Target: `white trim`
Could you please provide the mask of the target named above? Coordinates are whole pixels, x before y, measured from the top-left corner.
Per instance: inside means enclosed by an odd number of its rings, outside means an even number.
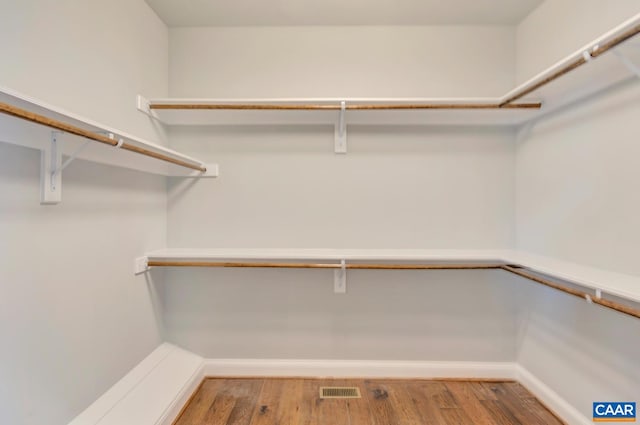
[[[161,345],[68,425],[171,425],[189,399],[205,377],[226,376],[330,377],[343,378],[353,377],[434,379],[443,378],[499,379],[516,380],[569,425],[586,425],[592,422],[583,414],[525,368],[514,362],[450,362],[416,361],[258,359],[205,359],[171,344],[166,343]]]
[[[204,365],[201,361],[201,364],[184,385],[182,389],[174,398],[170,405],[165,410],[161,417],[156,423],[158,425],[172,425],[175,420],[181,412],[183,408],[198,388],[205,377],[204,370]]]
[[[165,342],[155,350],[83,412],[71,421],[69,425],[167,425],[177,414],[202,378],[202,358],[192,353]]]
[[[531,393],[549,409],[569,425],[585,425],[592,424],[592,421],[564,399],[552,389],[521,365],[516,364],[516,379]]]
[[[516,364],[511,362],[443,362],[421,361],[323,360],[265,359],[205,359],[204,364],[204,376],[279,376],[314,377],[373,377],[396,378],[469,378],[502,379],[516,379]]]
[[[171,351],[171,346],[163,343],[137,365],[126,375],[79,415],[68,424],[71,425],[87,425],[99,423],[101,419],[107,415],[109,411],[130,393],[154,369],[165,359]]]
[[[399,261],[412,261],[491,262],[505,262],[507,258],[511,256],[513,251],[507,250],[477,249],[327,249],[307,248],[277,249],[267,248],[263,249],[249,248],[226,248],[194,249],[168,248],[149,252],[145,255],[151,260],[167,260],[171,261],[188,260],[243,260],[323,260],[340,262],[340,260]]]

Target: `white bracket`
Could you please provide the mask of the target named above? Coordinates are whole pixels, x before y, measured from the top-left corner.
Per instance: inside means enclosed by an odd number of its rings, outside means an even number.
[[[141,112],[145,114],[154,119],[158,119],[158,117],[153,109],[151,109],[149,100],[143,96],[139,95],[137,95],[136,100],[136,108]]]
[[[139,94],[136,98],[136,108],[147,115],[152,116],[150,105],[150,102],[144,97],[140,95]]]
[[[342,294],[346,293],[346,264],[345,260],[341,260],[341,268],[334,271],[334,293],[338,294]]]
[[[640,68],[629,59],[628,57],[618,50],[613,50],[613,52],[624,65],[633,73],[639,78],[640,78]]]
[[[60,171],[62,166],[62,149],[60,137],[62,133],[54,130],[51,134],[51,140],[49,146],[41,150],[40,194],[41,204],[57,204],[61,202],[62,194],[62,180]]]
[[[338,122],[335,126],[335,136],[334,149],[335,153],[346,154],[347,152],[347,141],[346,118],[346,102],[342,100],[341,107]]]
[[[145,257],[139,257],[135,259],[134,264],[134,274],[137,275],[147,272],[149,270],[148,261],[148,257],[144,256]]]
[[[62,171],[68,167],[77,157],[91,142],[91,140],[86,140],[83,144],[74,151],[60,167],[55,170],[55,174],[57,175],[61,175]]]
[[[600,289],[596,289],[595,292],[595,299],[599,300],[602,299],[602,290]],[[585,298],[587,302],[587,303],[592,304],[593,302],[594,297],[588,294],[585,294]]]
[[[62,141],[61,136],[64,132],[53,131],[51,135],[51,141],[49,147],[41,150],[41,204],[57,204],[61,202],[62,194],[62,173],[92,141],[88,140],[80,146],[62,163]]]

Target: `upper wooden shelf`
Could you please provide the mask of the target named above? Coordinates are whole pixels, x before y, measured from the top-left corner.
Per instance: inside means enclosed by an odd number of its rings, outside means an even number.
[[[338,124],[341,110],[346,112],[342,117],[348,124],[391,125],[491,125],[517,126],[529,122],[635,76],[630,68],[617,56],[622,53],[629,63],[640,63],[640,49],[623,44],[640,33],[640,13],[596,39],[503,96],[492,98],[395,98],[391,99],[369,98],[227,99],[149,99],[139,98],[139,109],[168,125],[313,124]]]

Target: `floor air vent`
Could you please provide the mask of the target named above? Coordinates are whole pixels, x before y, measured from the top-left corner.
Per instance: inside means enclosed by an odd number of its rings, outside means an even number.
[[[361,398],[360,391],[358,387],[320,387],[320,398],[325,399]]]

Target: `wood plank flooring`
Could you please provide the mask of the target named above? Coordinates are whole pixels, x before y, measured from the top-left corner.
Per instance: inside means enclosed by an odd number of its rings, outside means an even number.
[[[218,378],[207,378],[201,385],[173,425],[508,425],[555,425],[564,423],[557,418],[517,382],[490,382],[362,379]],[[319,399],[320,386],[359,386],[362,395],[361,399]]]

